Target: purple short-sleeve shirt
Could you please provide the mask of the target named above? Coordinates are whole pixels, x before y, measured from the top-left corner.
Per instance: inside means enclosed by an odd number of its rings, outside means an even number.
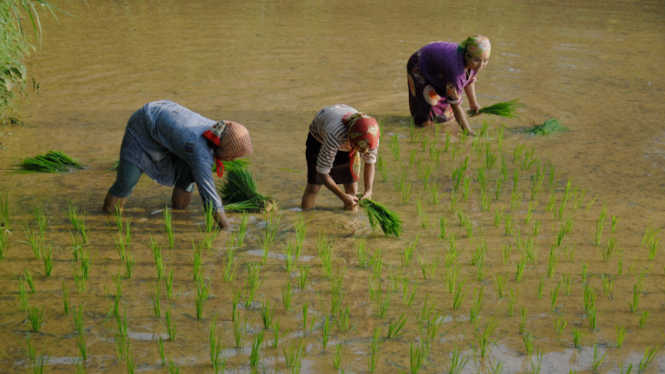
[[[468,74],[465,68],[465,61],[463,53],[457,51],[458,43],[444,42],[433,42],[423,47],[420,51],[421,53],[418,67],[422,75],[441,93],[445,92],[445,99],[450,104],[458,104],[462,102],[462,89],[471,83],[475,82],[475,78],[476,72],[470,69]]]

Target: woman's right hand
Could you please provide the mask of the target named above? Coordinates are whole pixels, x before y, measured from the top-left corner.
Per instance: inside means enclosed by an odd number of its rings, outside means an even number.
[[[341,199],[344,203],[344,209],[347,210],[355,210],[355,208],[358,204],[358,197],[349,194],[345,194],[340,197]]]

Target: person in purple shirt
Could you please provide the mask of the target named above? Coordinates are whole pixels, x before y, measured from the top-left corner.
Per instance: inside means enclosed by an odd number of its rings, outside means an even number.
[[[481,108],[475,96],[475,86],[476,76],[487,64],[491,49],[489,39],[480,35],[473,35],[461,43],[441,42],[434,42],[425,46],[413,54],[407,62],[407,73],[409,92],[409,103],[410,111],[416,125],[423,127],[431,126],[437,123],[446,123],[455,119],[464,131],[474,134],[469,125],[462,106],[462,90],[464,90],[469,100],[470,110],[477,111]]]

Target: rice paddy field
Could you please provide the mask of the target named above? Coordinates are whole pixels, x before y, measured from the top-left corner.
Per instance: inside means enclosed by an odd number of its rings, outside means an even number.
[[[652,64],[663,59],[663,5],[654,1],[550,3],[489,1],[355,2],[168,2],[59,3],[75,17],[43,18],[44,42],[27,64],[40,86],[22,106],[23,126],[1,127],[0,232],[0,372],[175,373],[657,373],[665,371],[664,251],[662,246],[665,133],[663,126],[665,74]],[[185,211],[169,210],[171,190],[142,177],[121,215],[102,215],[101,204],[116,175],[113,170],[127,118],[142,105],[157,99],[171,99],[210,118],[234,120],[249,127],[256,152],[247,158],[260,192],[276,200],[280,209],[270,213],[229,213],[233,232],[216,232],[209,223],[197,198]],[[321,106],[344,102],[380,119],[382,136],[373,199],[399,214],[404,223],[402,235],[392,238],[372,229],[364,213],[348,213],[331,193],[322,190],[312,213],[299,211],[306,173],[304,151],[308,125]],[[410,128],[405,71],[408,56],[432,40],[458,41],[475,32],[489,36],[494,48],[489,66],[480,73],[476,89],[481,106],[520,98],[517,119],[479,115],[469,120],[477,136],[464,136],[454,122],[425,129]],[[51,150],[62,151],[87,167],[62,173],[19,173],[22,160]],[[523,131],[554,118],[568,130],[541,137]]]

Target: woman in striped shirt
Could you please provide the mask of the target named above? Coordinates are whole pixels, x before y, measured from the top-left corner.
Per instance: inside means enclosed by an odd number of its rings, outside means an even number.
[[[307,185],[302,200],[302,210],[314,209],[316,197],[323,184],[343,202],[345,210],[355,210],[358,203],[357,193],[358,189],[357,183],[361,158],[365,165],[363,175],[365,190],[361,198],[371,198],[375,167],[380,135],[379,127],[375,119],[366,115],[347,105],[340,104],[322,108],[316,115],[309,128],[309,132],[306,144],[306,156],[308,168]],[[344,192],[339,188],[338,184],[344,184]]]

